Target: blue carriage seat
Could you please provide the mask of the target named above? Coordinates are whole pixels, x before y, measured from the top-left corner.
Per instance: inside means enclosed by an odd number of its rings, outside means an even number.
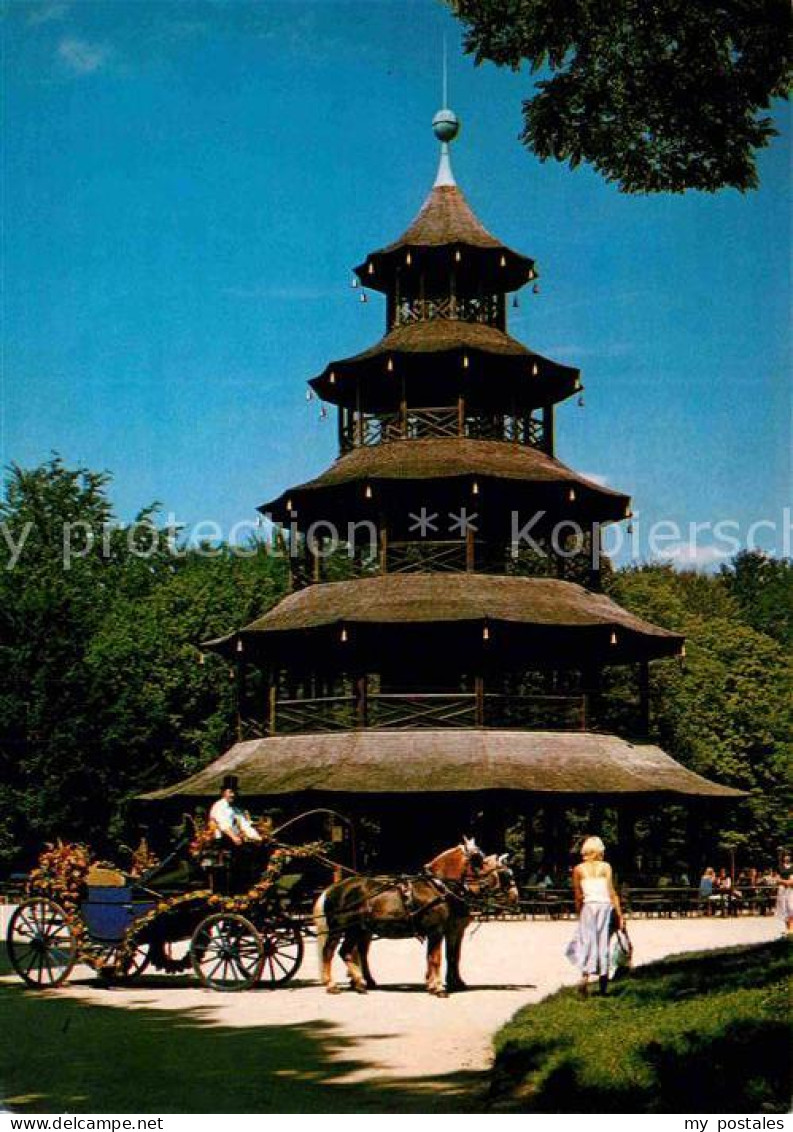
[[[80,907],[91,939],[101,942],[115,943],[121,940],[132,921],[152,909],[154,905],[150,895],[140,893],[123,873],[114,869],[95,866],[89,870],[87,878],[88,899]]]

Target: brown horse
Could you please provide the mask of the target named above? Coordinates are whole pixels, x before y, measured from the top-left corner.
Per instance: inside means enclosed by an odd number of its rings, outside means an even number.
[[[321,894],[313,910],[320,956],[321,980],[329,993],[339,993],[340,987],[333,981],[331,968],[338,945],[353,987],[360,994],[376,986],[368,965],[368,951],[373,938],[427,938],[426,986],[429,993],[440,996],[465,987],[458,971],[463,934],[471,919],[472,904],[486,894],[500,892],[512,903],[519,897],[512,872],[506,864],[506,855],[485,857],[472,840],[464,839],[462,844],[440,854],[425,866],[424,874],[408,877],[352,877],[332,885]],[[443,941],[446,945],[446,985],[445,990],[440,975]]]

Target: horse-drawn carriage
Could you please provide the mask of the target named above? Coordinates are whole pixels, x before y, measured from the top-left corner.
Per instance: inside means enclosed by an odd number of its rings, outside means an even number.
[[[8,957],[19,977],[37,989],[56,987],[66,981],[78,963],[90,966],[105,980],[124,981],[135,978],[148,968],[174,973],[191,969],[205,987],[227,991],[243,990],[259,983],[273,987],[291,980],[302,962],[304,925],[285,903],[279,882],[288,863],[296,859],[317,859],[323,845],[285,846],[269,838],[246,850],[242,864],[229,869],[228,853],[214,851],[206,837],[182,841],[163,863],[134,876],[108,865],[96,864],[86,847],[60,843],[44,852],[29,879],[27,896],[10,918],[7,937]],[[191,856],[200,860],[199,884],[188,882],[176,892],[157,883],[178,856]]]
[[[316,932],[320,946],[321,978],[329,992],[337,990],[329,972],[336,949],[340,950],[354,989],[361,992],[375,985],[366,958],[371,939],[419,936],[427,941],[427,989],[435,995],[462,988],[459,960],[463,931],[483,902],[495,898],[517,900],[517,889],[504,857],[485,857],[471,840],[441,854],[415,876],[365,877],[355,874],[324,888],[311,917],[296,909],[279,885],[288,864],[297,861],[333,868],[320,841],[294,847],[280,843],[268,832],[241,855],[218,847],[211,832],[202,829],[189,845],[189,854],[202,868],[204,885],[169,893],[162,884],[164,869],[188,843],[187,839],[162,863],[135,876],[93,861],[86,847],[60,844],[43,853],[28,882],[28,895],[11,916],[7,938],[8,956],[17,974],[34,989],[61,986],[79,963],[89,966],[107,981],[128,981],[150,967],[171,974],[191,969],[205,987],[234,992],[262,984],[273,988],[289,981],[301,966],[305,935]],[[440,978],[441,948],[445,941],[447,965],[446,988]]]

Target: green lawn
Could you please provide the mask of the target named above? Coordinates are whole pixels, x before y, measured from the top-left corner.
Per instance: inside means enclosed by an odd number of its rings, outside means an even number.
[[[609,997],[580,1000],[573,989],[561,991],[540,1004],[522,1010],[497,1034],[491,1101],[502,1111],[550,1112],[773,1113],[789,1111],[793,1081],[793,1036],[791,1032],[791,977],[793,973],[793,944],[785,939],[771,944],[685,955],[637,969],[611,988]]]

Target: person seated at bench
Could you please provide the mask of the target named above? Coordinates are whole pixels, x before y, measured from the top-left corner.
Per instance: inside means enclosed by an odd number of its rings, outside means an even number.
[[[223,780],[220,796],[210,809],[209,820],[217,839],[227,838],[236,846],[240,846],[247,842],[259,842],[263,839],[252,823],[248,814],[237,805],[238,781],[236,776],[228,775]]]

